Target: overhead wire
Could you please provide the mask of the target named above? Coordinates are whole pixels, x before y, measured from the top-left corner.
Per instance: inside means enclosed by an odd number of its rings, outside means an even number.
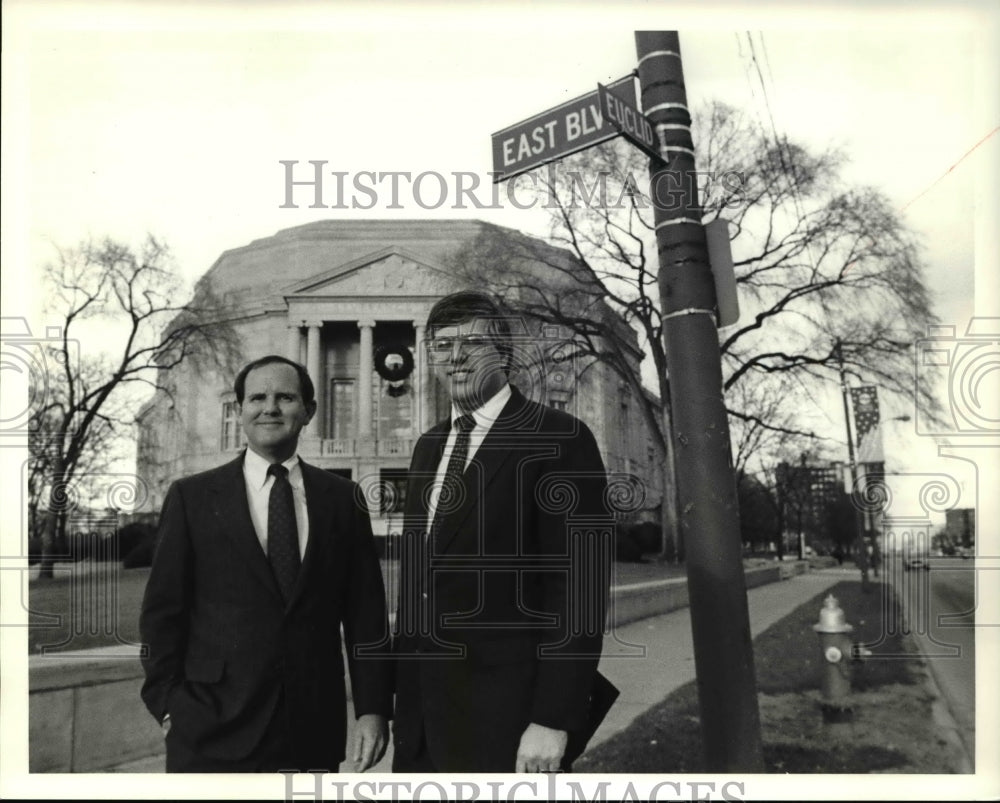
[[[788,182],[795,211],[801,221],[805,219],[804,206],[790,163],[791,157],[787,136],[779,132],[768,88],[768,80],[773,87],[775,83],[766,43],[762,32],[758,31],[760,58],[751,31],[744,31],[749,53],[745,56],[740,35],[736,34],[739,56],[746,61],[746,75],[760,131],[765,142],[773,138],[774,147],[782,172]],[[793,372],[791,376],[805,394],[831,425],[838,425],[825,407],[815,398],[802,378]],[[763,122],[752,74],[756,76],[763,99],[763,105],[770,131]],[[816,261],[813,254],[811,242],[806,241],[806,248],[811,270],[815,270]],[[840,442],[836,438],[814,435],[816,439]],[[762,57],[766,69],[767,79],[761,66]],[[818,301],[826,307],[822,296]]]
[[[925,195],[957,167],[968,157],[982,145],[996,134],[1000,129],[999,125],[982,138],[974,145],[943,173],[921,192],[915,197],[904,205],[901,211],[904,211]]]

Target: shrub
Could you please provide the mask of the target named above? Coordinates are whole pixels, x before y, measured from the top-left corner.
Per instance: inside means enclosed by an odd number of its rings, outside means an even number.
[[[628,533],[644,553],[659,553],[662,541],[662,528],[658,523],[649,521],[636,522],[627,528]]]
[[[132,522],[118,529],[117,536],[120,555],[126,556],[144,542],[155,542],[156,530],[154,526],[144,523]]]
[[[124,568],[147,567],[151,565],[156,541],[156,529],[151,523],[133,522],[121,527],[117,534],[119,553],[122,557],[122,564]]]
[[[123,568],[127,569],[148,567],[152,565],[153,556],[155,549],[155,537],[151,537],[140,542],[126,554],[122,561]]]
[[[632,535],[628,530],[622,529],[618,531],[615,543],[615,560],[621,562],[642,562],[643,551]]]
[[[661,536],[662,529],[659,523],[651,521],[633,521],[619,524],[617,531],[617,535],[615,551],[615,559],[622,562],[641,562],[645,554],[660,554],[662,541]],[[666,556],[668,560],[674,559],[672,554]]]
[[[78,530],[68,533],[68,556],[70,561],[77,562],[89,559],[97,561],[102,561],[110,559],[113,545],[113,534],[96,530],[92,531]]]

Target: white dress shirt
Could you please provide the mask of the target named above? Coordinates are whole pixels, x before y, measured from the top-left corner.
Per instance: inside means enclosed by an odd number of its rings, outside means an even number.
[[[258,540],[267,555],[267,530],[269,497],[275,478],[267,473],[270,462],[249,448],[246,452],[243,467],[251,518]],[[300,558],[304,557],[308,536],[308,511],[301,467],[297,454],[282,463],[289,471],[288,479],[292,487],[297,529]]]
[[[511,397],[511,387],[506,383],[497,393],[477,409],[471,412],[475,425],[471,431],[465,466],[467,468],[482,444],[490,429]],[[453,406],[451,412],[452,425],[437,470],[429,501],[427,525],[429,529],[434,517],[441,488],[443,484],[451,454],[457,439],[458,430],[454,422],[465,413]]]

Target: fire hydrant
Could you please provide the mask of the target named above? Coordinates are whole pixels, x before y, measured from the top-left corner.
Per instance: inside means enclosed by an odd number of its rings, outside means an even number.
[[[825,722],[839,722],[849,720],[852,714],[852,707],[850,698],[851,676],[852,642],[849,635],[853,630],[852,626],[845,621],[844,613],[835,597],[831,594],[825,598],[823,607],[820,611],[819,620],[813,627],[819,637],[824,660],[822,672],[821,691],[822,699],[821,706]]]

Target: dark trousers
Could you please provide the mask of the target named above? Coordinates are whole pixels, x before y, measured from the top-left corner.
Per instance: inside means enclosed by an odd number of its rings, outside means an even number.
[[[248,756],[233,760],[221,759],[204,755],[193,750],[174,729],[169,731],[166,740],[166,772],[171,773],[272,773],[284,770],[323,770],[329,772],[337,772],[340,765],[324,766],[314,766],[315,762],[310,760],[303,761],[295,747],[294,738],[287,708],[282,697],[260,742]]]
[[[392,773],[438,773],[443,771],[434,764],[427,750],[426,738],[422,737],[420,746],[414,756],[402,756],[397,752],[393,752]],[[560,773],[570,773],[572,764],[564,760]]]
[[[398,750],[393,752],[392,773],[437,773],[443,771],[435,766],[428,751],[426,738],[422,732],[419,747],[414,755],[401,755]]]

